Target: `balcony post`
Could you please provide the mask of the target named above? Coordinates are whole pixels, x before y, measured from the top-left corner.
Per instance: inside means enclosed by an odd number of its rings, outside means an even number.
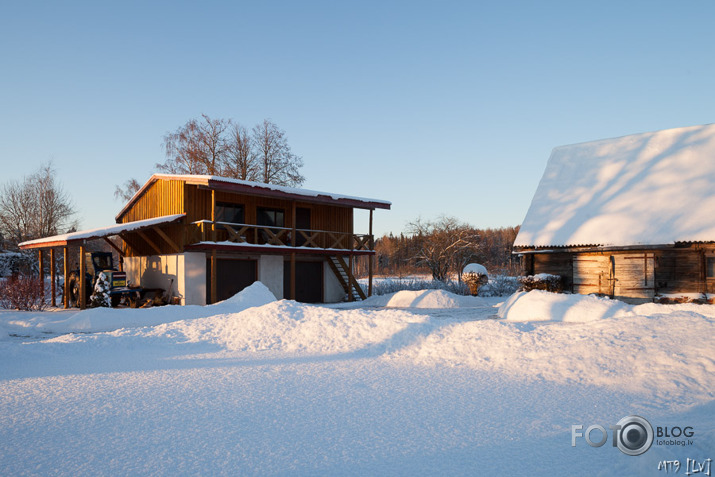
[[[294,200],[291,203],[292,226],[291,241],[291,246],[293,249],[290,256],[290,299],[295,301],[296,297],[296,255],[295,251],[296,241],[297,225],[296,208],[296,204]]]
[[[215,245],[211,252],[210,265],[210,275],[211,279],[210,294],[210,303],[217,303],[217,263],[216,250]],[[216,209],[215,190],[211,190],[211,233],[212,241],[216,242],[215,227],[215,213]]]
[[[368,297],[372,296],[373,288],[373,270],[374,254],[370,253],[368,256]],[[368,245],[371,252],[374,251],[373,224],[373,209],[370,209],[369,214],[369,234]]]

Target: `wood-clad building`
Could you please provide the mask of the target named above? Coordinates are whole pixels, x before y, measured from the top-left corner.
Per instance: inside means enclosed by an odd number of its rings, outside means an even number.
[[[582,294],[598,294],[635,302],[669,299],[703,299],[715,291],[715,201],[715,124],[672,129],[555,148],[513,246],[522,257],[523,273],[529,275],[544,273],[562,276],[565,290]]]
[[[347,296],[351,299],[366,298],[352,271],[354,258],[361,255],[374,256],[374,240],[372,234],[373,210],[390,208],[389,202],[211,176],[154,174],[115,217],[117,225],[95,232],[91,238],[120,237],[122,246],[118,247],[129,282],[143,287],[170,289],[184,305],[213,303],[227,298],[259,279],[279,298],[290,298],[307,302],[336,302]],[[86,239],[88,231],[23,243],[22,248],[40,248],[62,247]],[[369,210],[367,229],[358,233],[354,230],[354,209]],[[371,293],[372,267],[369,267],[368,295]]]

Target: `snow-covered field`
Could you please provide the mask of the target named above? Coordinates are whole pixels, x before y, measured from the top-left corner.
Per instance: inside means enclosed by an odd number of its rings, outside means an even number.
[[[600,298],[529,292],[502,298],[459,297],[444,291],[405,291],[355,304],[315,306],[277,300],[258,282],[227,302],[205,307],[0,313],[0,475],[686,475],[686,466],[715,457],[715,347],[715,305],[629,305]],[[642,416],[657,430],[693,434],[669,439],[656,437],[651,448],[640,456],[628,456],[612,445],[609,427],[630,414]],[[602,425],[609,433],[605,445],[593,448],[580,436],[572,447],[572,425]],[[663,468],[662,460],[680,461],[679,473]],[[589,434],[592,442],[602,438],[598,428]]]

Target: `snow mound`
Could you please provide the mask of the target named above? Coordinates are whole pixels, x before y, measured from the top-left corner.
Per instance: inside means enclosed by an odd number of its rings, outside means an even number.
[[[211,306],[224,306],[226,305],[237,306],[243,309],[257,306],[261,306],[271,302],[276,301],[276,298],[270,290],[261,281],[256,281],[233,296],[225,300],[218,302]]]
[[[412,291],[404,290],[392,294],[382,295],[372,297],[361,303],[368,306],[375,306],[401,308],[424,308],[429,309],[452,308],[465,308],[486,306],[486,302],[481,298],[477,297],[457,295],[453,293],[443,290],[426,290]]]
[[[517,292],[499,307],[498,316],[509,321],[518,321],[522,322],[535,321],[589,322],[611,317],[622,316],[628,312],[631,307],[620,301],[592,296],[561,294],[552,293],[539,290],[534,290],[527,292]]]
[[[388,310],[381,313],[362,309],[348,310],[338,310],[300,303],[290,300],[280,300],[258,307],[253,307],[242,312],[219,315],[193,320],[187,320],[164,324],[140,333],[146,336],[175,339],[180,336],[179,341],[190,343],[211,343],[232,351],[271,351],[292,353],[297,352],[312,354],[329,354],[362,351],[367,352],[380,343],[382,352],[393,344],[408,338],[412,333],[405,333],[408,328],[421,327],[430,319],[399,310]]]
[[[475,263],[470,263],[464,268],[463,273],[464,274],[473,273],[479,275],[488,275],[487,269],[483,265]]]

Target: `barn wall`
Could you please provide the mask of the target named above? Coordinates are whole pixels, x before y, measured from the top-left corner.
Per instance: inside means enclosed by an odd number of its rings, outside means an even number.
[[[525,264],[533,264],[533,274],[546,273],[563,276],[565,284],[564,289],[583,294],[596,293],[630,301],[649,301],[661,295],[691,295],[706,292],[715,294],[715,277],[707,278],[705,265],[707,257],[715,257],[715,245],[694,245],[689,247],[652,250],[620,250],[581,252],[537,253],[530,258],[526,256]]]
[[[573,280],[572,259],[572,254],[566,253],[547,253],[542,254],[534,254],[525,256],[525,262],[529,263],[534,270],[526,274],[549,273],[547,274],[558,275],[562,277],[564,281],[564,290],[571,290]]]

